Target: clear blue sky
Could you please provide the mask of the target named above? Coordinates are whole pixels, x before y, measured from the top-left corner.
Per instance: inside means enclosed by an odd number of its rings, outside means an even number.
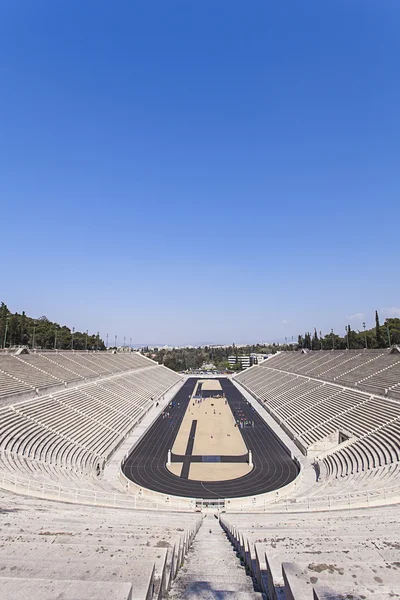
[[[0,10],[0,178],[2,254],[0,296],[11,308],[38,317],[44,314],[64,325],[130,338],[139,343],[185,343],[278,340],[314,328],[342,333],[348,321],[357,329],[364,318],[372,326],[375,307],[385,316],[400,316],[399,240],[400,236],[400,3],[396,0],[214,1],[103,1],[3,0]]]

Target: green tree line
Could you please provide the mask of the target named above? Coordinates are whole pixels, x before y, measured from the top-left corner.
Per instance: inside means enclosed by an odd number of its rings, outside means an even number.
[[[370,329],[354,330],[350,325],[346,325],[342,336],[332,331],[324,334],[320,331],[308,332],[298,336],[297,343],[289,341],[279,344],[274,343],[266,345],[257,344],[238,347],[233,344],[225,348],[208,346],[196,348],[155,349],[155,360],[176,371],[182,371],[192,369],[199,369],[203,364],[212,363],[220,370],[227,369],[240,370],[242,365],[237,361],[233,367],[228,365],[228,357],[233,355],[237,357],[251,353],[272,354],[282,350],[294,351],[302,348],[315,350],[350,349],[369,349],[386,348],[392,345],[400,344],[400,318],[387,318],[381,326],[377,310],[375,316],[375,327]],[[148,347],[142,350],[146,354],[150,354]]]
[[[203,346],[205,347],[192,348],[154,349],[156,361],[176,371],[182,371],[192,369],[199,369],[204,364],[213,364],[217,369],[222,370],[227,369],[240,370],[241,366],[238,360],[233,367],[229,365],[228,356],[237,356],[247,355],[251,353],[274,353],[283,348],[277,344],[265,345],[249,345],[238,348],[234,343],[230,346],[225,347]],[[144,347],[143,352],[150,355],[149,349]]]
[[[30,348],[51,349],[55,349],[96,350],[94,349],[104,350],[105,346],[103,341],[98,334],[90,334],[86,332],[75,331],[64,325],[62,326],[57,323],[51,321],[45,316],[35,319],[27,316],[24,311],[21,313],[11,313],[6,304],[1,301],[0,308],[0,347],[11,347],[26,346]]]
[[[309,332],[298,336],[298,347],[315,350],[347,349],[361,349],[365,348],[372,349],[387,348],[393,345],[400,344],[400,318],[387,318],[382,326],[380,323],[378,312],[376,310],[375,315],[375,327],[368,329],[357,330],[352,329],[350,325],[345,326],[344,336],[339,335],[332,330],[330,332],[323,335],[315,329],[313,333]]]

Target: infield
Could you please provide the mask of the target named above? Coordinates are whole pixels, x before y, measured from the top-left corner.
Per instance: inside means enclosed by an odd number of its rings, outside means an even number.
[[[201,457],[204,462],[191,462],[187,474],[188,479],[207,481],[231,480],[249,473],[252,468],[248,463],[228,462],[221,463],[221,457],[232,457],[245,455],[248,451],[235,418],[218,380],[205,381],[195,386],[179,429],[172,450],[173,454],[186,456],[193,455]],[[177,476],[186,476],[183,462],[174,462],[166,467]],[[217,460],[208,461],[207,457],[217,457]],[[206,396],[202,396],[202,392],[208,392]]]
[[[140,486],[166,494],[196,498],[228,498],[250,496],[276,490],[292,481],[298,475],[298,468],[280,441],[268,426],[252,408],[229,379],[220,377],[219,381],[232,412],[240,422],[254,423],[254,426],[245,426],[240,430],[246,447],[252,449],[254,468],[246,475],[238,475],[232,479],[227,477],[225,463],[236,461],[240,465],[247,464],[247,453],[241,456],[205,455],[207,460],[219,461],[213,473],[221,472],[224,479],[212,480],[205,480],[200,472],[209,470],[210,462],[204,462],[204,455],[173,454],[171,471],[166,467],[168,450],[172,449],[189,404],[198,383],[205,380],[192,378],[186,381],[166,410],[170,416],[161,415],[146,433],[130,454],[123,467],[123,471],[127,477]],[[203,479],[188,479],[193,465],[195,474]],[[185,477],[182,477],[182,463],[185,463]]]

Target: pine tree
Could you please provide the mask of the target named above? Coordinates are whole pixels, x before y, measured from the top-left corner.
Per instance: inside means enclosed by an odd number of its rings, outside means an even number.
[[[3,347],[6,327],[7,318],[9,314],[9,311],[6,304],[3,302],[1,302],[0,307],[0,347]]]
[[[29,336],[27,330],[27,324],[25,311],[22,311],[19,324],[19,330],[20,344],[25,345],[27,345],[29,338]]]
[[[349,324],[345,327],[346,334],[345,339],[345,344],[348,349],[350,349],[351,345],[351,338],[350,340],[351,332],[351,328]]]
[[[376,328],[375,326],[376,334],[376,344],[378,348],[384,347],[383,346],[383,338],[380,326],[378,311],[376,309],[375,314],[375,318]]]
[[[306,332],[304,338],[304,347],[308,349],[311,349],[311,334],[308,332]]]

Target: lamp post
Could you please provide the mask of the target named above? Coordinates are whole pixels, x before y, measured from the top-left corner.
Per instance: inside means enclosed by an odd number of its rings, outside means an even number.
[[[36,320],[34,320],[33,325],[33,334],[32,347],[34,350],[35,346],[35,332],[36,324]]]
[[[125,350],[126,342],[126,336],[124,336],[124,348]]]
[[[365,341],[365,349],[367,349],[367,340],[366,329],[366,325],[364,321],[363,324],[364,331]]]
[[[115,348],[117,348],[117,335],[115,335]]]
[[[332,348],[334,351],[335,347],[335,343],[334,336],[333,328],[331,329],[332,341]]]
[[[345,327],[347,342],[347,348],[349,351],[349,329],[347,325]]]
[[[108,350],[108,332],[106,335],[106,346]]]
[[[71,339],[71,348],[73,351],[74,339],[74,335],[75,329],[73,326],[72,330]]]

